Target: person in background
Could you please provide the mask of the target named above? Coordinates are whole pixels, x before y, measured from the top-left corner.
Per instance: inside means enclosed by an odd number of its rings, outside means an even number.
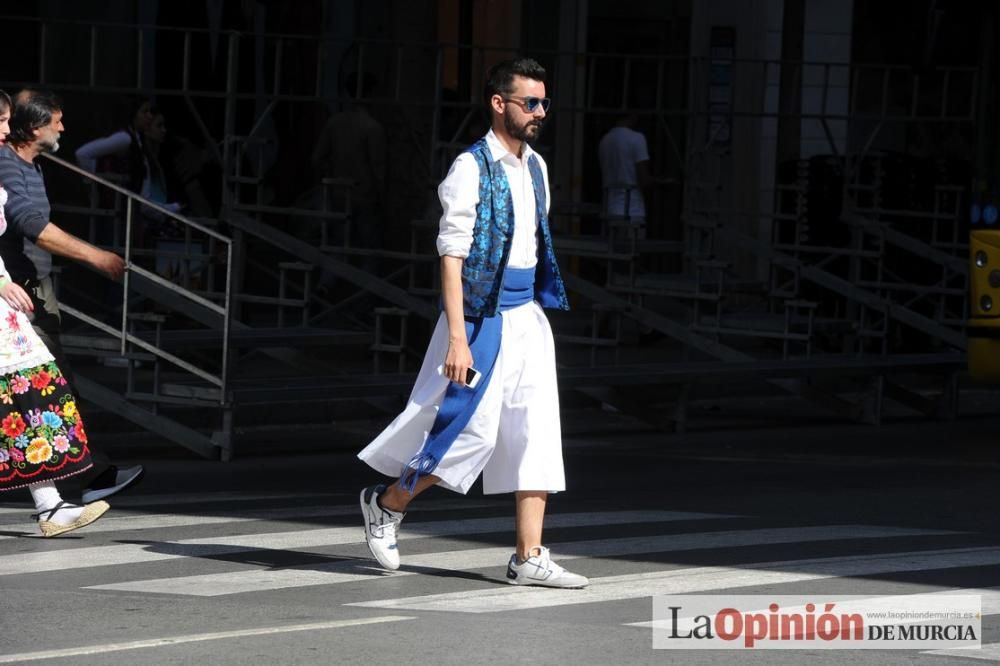
[[[639,228],[639,237],[643,238],[646,218],[645,192],[653,182],[650,172],[649,163],[650,158],[646,138],[642,133],[634,130],[638,120],[636,114],[630,113],[619,118],[614,127],[602,137],[598,149],[604,192],[604,211],[609,216],[626,218]]]
[[[79,147],[75,153],[76,160],[79,166],[91,173],[112,172],[125,176],[125,184],[129,189],[143,197],[159,204],[171,212],[180,212],[182,205],[168,200],[164,172],[159,162],[159,153],[166,136],[165,118],[160,110],[153,106],[151,99],[139,98],[131,102],[129,120],[124,127],[108,136],[90,141]],[[144,208],[143,215],[153,220],[161,221],[164,217],[152,209]]]
[[[147,98],[132,98],[127,101],[127,112],[121,127],[110,135],[89,141],[78,148],[74,155],[80,167],[91,173],[115,173],[124,176],[124,185],[133,191],[145,196],[149,183],[149,165],[145,147],[146,135],[152,123],[154,115],[152,101]]]
[[[146,132],[146,152],[149,175],[148,198],[176,212],[180,210],[180,204],[170,203],[168,198],[167,181],[163,167],[160,161],[161,150],[166,140],[167,132],[165,117],[161,111],[154,109],[152,120]]]
[[[143,196],[171,212],[178,213],[185,207],[180,202],[174,201],[169,197],[168,180],[160,159],[162,150],[167,138],[167,128],[164,114],[158,109],[154,108],[152,120],[145,134],[144,152],[146,156],[147,182],[143,188]],[[154,227],[162,234],[165,230],[175,230],[176,226],[170,218],[153,209],[144,208],[143,212],[147,217],[160,223]]]
[[[363,100],[370,96],[375,84],[373,75],[363,74],[360,79],[360,87],[357,73],[347,76],[342,91],[347,101],[344,108],[329,117],[316,143],[312,157],[313,164],[325,177],[347,179],[355,183],[348,194],[343,187],[332,190],[328,204],[333,211],[345,211],[349,195],[352,244],[363,249],[373,250],[381,246],[386,194],[386,176],[387,156],[385,130],[379,121],[370,114]],[[362,267],[370,272],[376,271],[377,262],[372,255],[361,260]],[[321,278],[320,287],[329,286],[332,281],[325,273]]]

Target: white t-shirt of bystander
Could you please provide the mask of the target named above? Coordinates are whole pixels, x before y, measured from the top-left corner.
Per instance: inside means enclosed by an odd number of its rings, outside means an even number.
[[[638,178],[636,163],[650,160],[646,139],[643,134],[627,127],[613,127],[601,140],[599,146],[599,159],[601,167],[603,184],[606,194],[606,210],[607,214],[637,218],[645,218],[646,214],[644,201]]]

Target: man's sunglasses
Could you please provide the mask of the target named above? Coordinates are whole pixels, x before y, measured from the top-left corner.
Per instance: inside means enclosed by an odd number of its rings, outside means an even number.
[[[502,97],[507,101],[514,101],[520,103],[528,113],[534,113],[541,104],[541,106],[543,111],[547,113],[552,99],[545,97],[546,98],[532,97],[534,96],[525,97],[507,96],[509,97]]]

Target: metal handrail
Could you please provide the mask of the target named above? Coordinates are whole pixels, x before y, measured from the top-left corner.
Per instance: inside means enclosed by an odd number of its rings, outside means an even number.
[[[119,339],[121,343],[121,354],[125,355],[128,344],[133,344],[219,387],[220,403],[225,401],[229,367],[229,352],[231,324],[233,242],[231,238],[164,207],[106,179],[89,172],[67,161],[47,153],[42,153],[47,159],[95,184],[105,187],[126,197],[125,271],[123,278],[123,295],[121,329],[117,330],[73,308],[60,305],[71,315]],[[226,245],[226,276],[223,305],[219,305],[131,262],[132,256],[132,236],[134,207],[137,203],[215,239]],[[221,373],[215,376],[129,333],[127,329],[129,308],[129,286],[131,274],[136,274],[180,296],[221,316],[223,320]]]

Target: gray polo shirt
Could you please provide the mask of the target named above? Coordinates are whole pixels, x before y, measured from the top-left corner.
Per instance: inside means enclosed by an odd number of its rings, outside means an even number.
[[[0,146],[0,183],[6,190],[8,195],[4,210],[8,226],[6,231],[0,238],[0,254],[13,281],[23,284],[26,279],[42,279],[51,273],[52,255],[33,244],[49,222],[51,209],[47,196],[41,166],[36,162],[28,162],[19,157],[9,145]]]

